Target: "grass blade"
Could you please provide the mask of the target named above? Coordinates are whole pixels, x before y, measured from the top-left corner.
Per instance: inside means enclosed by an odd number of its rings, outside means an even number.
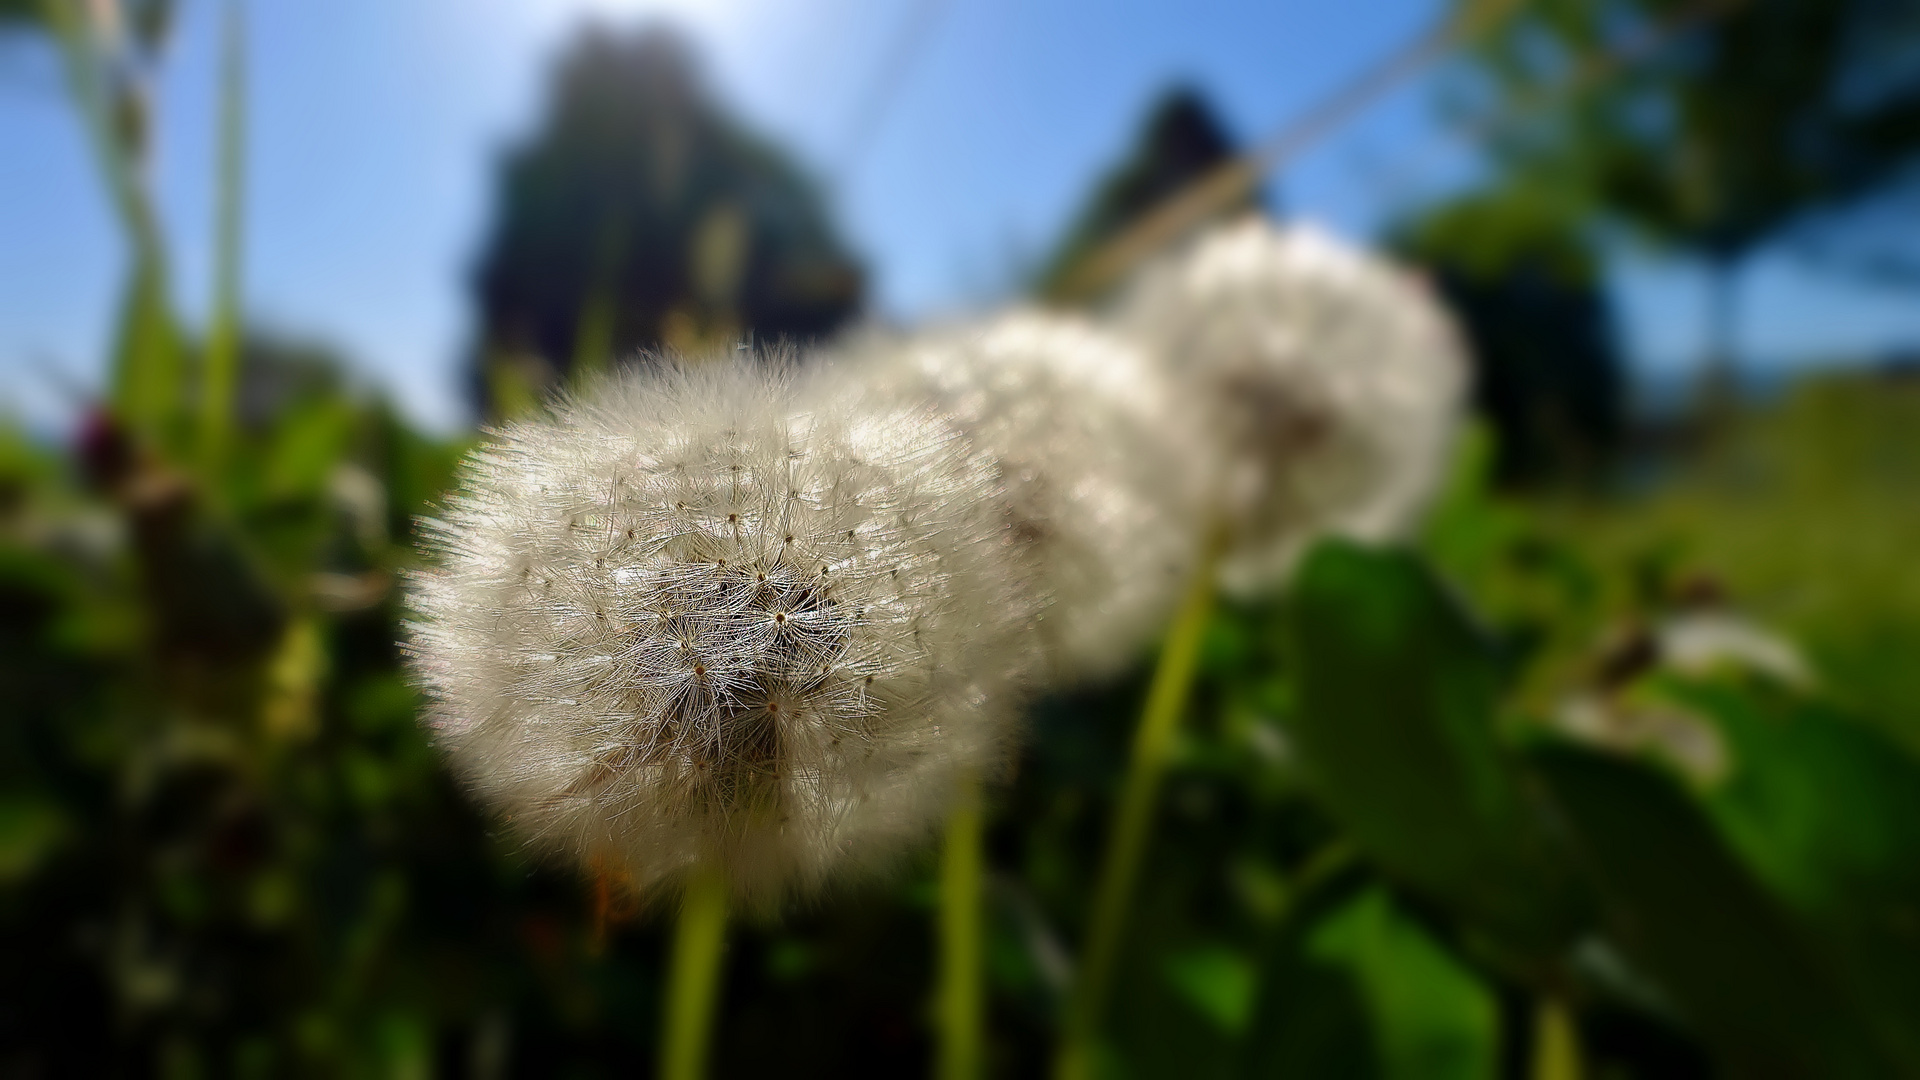
[[[221,466],[231,434],[240,345],[240,297],[244,192],[245,100],[245,46],[243,13],[239,0],[231,0],[226,15],[217,175],[215,257],[211,312],[205,349],[200,417],[200,450],[202,467],[211,477]]]

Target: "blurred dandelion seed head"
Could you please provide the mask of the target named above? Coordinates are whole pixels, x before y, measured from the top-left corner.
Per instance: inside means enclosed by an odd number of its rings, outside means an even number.
[[[934,825],[960,772],[992,770],[1006,746],[1004,723],[1020,673],[1019,631],[1032,617],[1007,563],[1015,548],[995,509],[999,481],[941,416],[923,409],[857,410],[823,385],[746,363],[672,369],[605,384],[557,407],[551,419],[508,426],[468,459],[459,489],[428,529],[435,566],[412,581],[411,662],[430,695],[435,733],[470,786],[529,836],[620,867],[642,890],[671,883],[697,862],[717,859],[741,899],[769,899],[820,885],[831,871],[881,858]]]
[[[1192,387],[1210,412],[1209,430],[1225,441],[1227,518],[1236,530],[1223,578],[1236,591],[1256,590],[1277,581],[1311,539],[1330,532],[1368,541],[1390,538],[1408,529],[1438,484],[1464,402],[1469,370],[1456,333],[1436,298],[1409,273],[1311,226],[1277,226],[1261,218],[1251,218],[1207,235],[1189,250],[1148,269],[1121,301],[1116,323],[1152,347],[1177,380]]]
[[[1209,447],[1187,398],[1168,385],[1165,370],[1131,342],[1081,317],[1018,309],[977,324],[950,327],[905,340],[875,340],[855,349],[849,373],[874,389],[877,397],[940,411],[949,417],[1001,474],[1005,516],[1023,547],[1027,570],[1047,606],[1040,626],[1057,675],[1071,679],[1099,677],[1131,662],[1163,625],[1197,559],[1211,476]]]

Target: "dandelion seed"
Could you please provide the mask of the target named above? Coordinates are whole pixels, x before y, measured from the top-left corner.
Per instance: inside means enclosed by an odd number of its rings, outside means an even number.
[[[997,468],[1005,486],[1003,514],[1025,548],[1032,587],[1049,603],[1041,625],[1059,674],[1069,678],[1103,675],[1131,660],[1163,626],[1197,557],[1208,500],[1211,462],[1195,411],[1165,383],[1165,372],[1134,345],[1082,318],[1022,310],[977,325],[951,328],[905,340],[867,342],[851,360],[852,376],[871,387],[876,399],[925,405],[946,412]]]
[[[1228,466],[1225,504],[1236,542],[1222,574],[1228,585],[1244,592],[1277,581],[1311,539],[1330,532],[1365,540],[1389,539],[1410,527],[1438,484],[1463,403],[1468,369],[1453,326],[1430,292],[1406,272],[1310,226],[1278,227],[1255,217],[1203,237],[1191,250],[1148,270],[1120,302],[1116,324],[1150,345],[1178,382],[1197,391],[1211,413],[1208,429],[1223,440]]]
[[[623,869],[642,889],[678,882],[695,866],[718,864],[739,899],[764,901],[818,886],[833,872],[869,865],[934,827],[957,775],[993,771],[1007,744],[1006,727],[1033,607],[1013,585],[1009,529],[995,516],[997,480],[950,425],[926,409],[856,410],[821,384],[731,364],[720,370],[676,370],[607,385],[558,407],[552,420],[509,425],[466,462],[458,492],[427,530],[434,565],[411,582],[410,658],[430,697],[434,733],[467,783],[532,838]],[[528,570],[552,588],[529,589]]]

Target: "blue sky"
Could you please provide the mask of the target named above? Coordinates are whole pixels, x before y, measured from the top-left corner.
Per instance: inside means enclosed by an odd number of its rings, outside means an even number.
[[[582,18],[674,21],[702,50],[715,91],[830,185],[840,223],[872,266],[880,311],[906,321],[989,301],[1004,291],[1012,269],[1047,245],[1097,172],[1121,150],[1147,101],[1175,78],[1200,84],[1243,138],[1267,133],[1433,18],[1437,0],[1370,0],[1366,3],[1037,0],[405,0],[249,0],[250,122],[245,304],[254,318],[336,344],[420,421],[442,429],[464,422],[456,365],[469,320],[464,278],[490,208],[493,162],[538,116],[547,64]],[[74,408],[67,386],[98,387],[125,256],[49,49],[15,39],[0,50],[0,401],[39,427],[57,426]],[[1471,157],[1435,123],[1436,76],[1413,82],[1309,153],[1273,183],[1279,205],[1363,237],[1400,212],[1471,177]],[[217,0],[187,0],[160,91],[156,178],[184,310],[195,319],[206,309],[219,9]],[[1920,342],[1920,308],[1911,295],[1833,281],[1773,256],[1748,275],[1742,343],[1755,362],[1776,365]],[[1683,371],[1700,353],[1700,279],[1687,266],[1644,254],[1623,258],[1615,278],[1630,352],[1643,371]],[[876,104],[875,83],[914,18],[928,20],[903,75]],[[877,108],[878,125],[855,155],[861,119]]]

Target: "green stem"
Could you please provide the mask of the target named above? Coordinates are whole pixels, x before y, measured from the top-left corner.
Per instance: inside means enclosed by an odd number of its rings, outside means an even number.
[[[978,777],[965,776],[947,824],[940,894],[941,931],[938,1075],[945,1080],[971,1080],[980,1075],[982,1039],[981,900],[983,869],[983,817]]]
[[[699,1080],[704,1077],[719,981],[721,956],[727,918],[727,883],[719,868],[703,865],[690,876],[682,902],[671,959],[660,1069],[662,1080]]]
[[[1569,1011],[1561,999],[1549,996],[1541,998],[1536,1008],[1532,1068],[1531,1073],[1533,1080],[1581,1080],[1582,1070],[1577,1028]]]
[[[85,12],[76,0],[41,0],[40,10],[59,45],[69,90],[81,116],[132,250],[133,268],[121,314],[113,366],[111,400],[120,418],[149,439],[168,434],[180,396],[181,374],[172,314],[167,262],[156,213],[142,170],[141,149],[115,124],[115,89],[109,78],[111,58],[101,57]]]
[[[244,103],[245,87],[243,23],[240,0],[231,0],[227,14],[217,181],[215,259],[212,311],[207,334],[200,421],[200,448],[203,467],[210,477],[221,467],[230,435],[240,342],[240,276],[243,191]]]
[[[41,0],[41,11],[59,45],[68,86],[85,125],[117,211],[138,255],[158,247],[157,230],[151,205],[140,178],[138,166],[116,132],[109,92],[101,72],[105,64],[94,55],[94,47],[81,5],[70,0]]]
[[[1217,545],[1210,545],[1177,614],[1155,668],[1096,891],[1088,937],[1068,1001],[1061,1046],[1055,1067],[1057,1080],[1080,1080],[1090,1075],[1101,1018],[1135,884],[1150,835],[1158,789],[1193,680],[1199,648],[1212,611]]]

